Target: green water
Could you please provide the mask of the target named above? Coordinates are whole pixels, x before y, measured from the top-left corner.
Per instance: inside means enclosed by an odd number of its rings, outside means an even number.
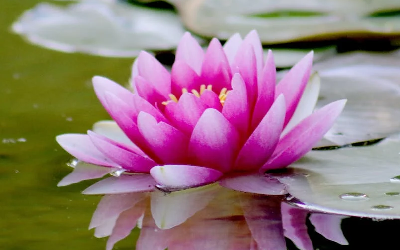
[[[64,164],[72,158],[55,143],[55,135],[69,132],[82,133],[91,128],[93,122],[109,118],[97,99],[91,86],[90,80],[93,75],[102,75],[124,84],[129,77],[132,59],[113,59],[77,54],[68,54],[44,49],[30,44],[10,31],[10,26],[21,13],[43,1],[27,0],[1,0],[0,5],[0,73],[0,195],[1,199],[0,214],[0,248],[10,250],[29,249],[34,250],[59,249],[105,249],[105,240],[93,238],[93,232],[87,229],[91,216],[95,209],[100,197],[83,195],[79,192],[91,184],[91,181],[60,188],[56,186],[57,182],[71,170]],[[131,234],[127,239],[116,245],[120,249],[134,249],[135,234]],[[27,142],[2,143],[3,139],[16,139],[24,138]]]

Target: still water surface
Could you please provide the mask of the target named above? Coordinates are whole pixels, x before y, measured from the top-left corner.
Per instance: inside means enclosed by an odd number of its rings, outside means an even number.
[[[54,139],[56,135],[69,132],[83,133],[99,120],[108,119],[108,116],[98,101],[91,86],[92,75],[102,75],[121,83],[126,83],[129,76],[132,59],[120,59],[104,58],[79,54],[66,54],[45,49],[29,44],[18,36],[10,32],[10,24],[24,11],[43,1],[33,0],[2,0],[0,4],[0,66],[0,179],[1,183],[0,230],[0,248],[13,250],[26,249],[38,250],[57,249],[105,249],[105,240],[92,237],[94,232],[87,229],[93,212],[100,199],[100,196],[83,196],[80,192],[92,183],[90,181],[57,189],[57,182],[71,170],[64,164],[70,160],[70,155],[60,148]],[[343,221],[344,232],[351,244],[341,247],[324,239],[310,229],[311,236],[320,249],[355,249],[376,244],[388,246],[395,242],[395,231],[387,227],[400,225],[396,221],[376,222],[354,218]],[[129,237],[117,244],[115,249],[133,249],[138,233],[136,228]],[[289,242],[289,249],[296,249]]]

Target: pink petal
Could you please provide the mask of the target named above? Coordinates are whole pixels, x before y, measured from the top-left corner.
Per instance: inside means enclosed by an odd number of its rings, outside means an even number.
[[[203,50],[197,41],[193,38],[189,32],[186,32],[181,39],[178,45],[176,52],[175,61],[179,61],[181,60],[185,62],[198,74],[200,74],[201,70],[202,63],[204,58],[204,54]]]
[[[212,108],[217,110],[221,112],[222,110],[222,105],[220,100],[217,94],[215,92],[205,89],[207,90],[204,90],[200,97],[200,99],[207,108]]]
[[[189,93],[186,93],[182,95],[177,103],[172,102],[166,105],[165,113],[171,121],[175,127],[184,132],[188,134],[191,134],[194,128],[202,114],[206,108],[200,99],[194,95]]]
[[[214,38],[210,43],[206,53],[203,61],[201,74],[202,82],[207,85],[213,85],[213,92],[219,93],[224,87],[229,88],[230,86],[230,81],[232,73],[227,59],[222,47],[218,39]]]
[[[247,42],[251,44],[254,50],[256,61],[257,72],[261,72],[261,71],[263,67],[263,51],[261,42],[258,34],[256,30],[251,30],[246,36],[244,40],[245,43],[248,43]]]
[[[124,102],[120,99],[111,93],[105,93],[105,98],[108,106],[110,110],[110,114],[119,126],[133,143],[140,146],[142,150],[146,152],[151,158],[154,157],[146,146],[146,143],[139,130],[137,126],[137,117],[140,111],[143,111],[150,114],[155,117],[157,121],[166,121],[165,117],[153,106],[143,99],[137,95],[133,95],[132,102],[130,105]]]
[[[286,115],[285,121],[285,125],[289,122],[292,116],[295,111],[310,76],[313,58],[313,52],[310,52],[300,61],[294,66],[292,68],[277,85],[275,95],[276,97],[282,94],[285,96],[287,110]]]
[[[142,152],[139,148],[125,145],[111,140],[103,136],[94,133],[88,130],[88,134],[94,145],[105,155],[121,167],[126,170],[137,172],[141,172],[148,173],[152,167],[153,167],[157,164]]]
[[[110,167],[116,167],[119,165],[113,161],[96,148],[90,139],[88,135],[80,134],[63,134],[56,137],[57,142],[69,153],[79,160],[96,165],[100,165]]]
[[[83,191],[83,194],[117,194],[135,192],[145,192],[154,190],[156,182],[154,180],[149,174],[140,174],[126,175],[124,174],[118,177],[110,177],[106,179],[100,181],[94,184]]]
[[[134,62],[132,66],[131,75],[131,79],[133,79],[137,76],[139,75],[138,68],[139,59],[138,61],[137,58],[134,60]],[[133,87],[134,89],[134,85],[130,85]]]
[[[270,178],[258,173],[243,174],[237,173],[239,174],[233,174],[223,178],[218,182],[222,186],[234,190],[243,192],[259,194],[268,195],[282,195],[286,193],[285,186],[277,180],[273,178]]]
[[[94,124],[93,127],[93,132],[102,135],[111,139],[115,141],[123,143],[129,145],[134,145],[132,142],[125,134],[117,124],[115,121],[114,121],[102,120],[104,121],[99,121]]]
[[[255,129],[268,111],[273,103],[275,98],[276,73],[275,63],[273,55],[271,51],[269,51],[267,57],[264,67],[260,73],[258,82],[257,86],[258,90],[258,94],[252,117],[251,128]]]
[[[101,238],[105,237],[110,236],[118,218],[118,216],[116,216],[109,218],[105,219],[105,220],[102,224],[95,228],[94,236],[98,238]]]
[[[89,229],[97,227],[107,222],[108,219],[118,216],[123,212],[133,207],[142,200],[147,197],[147,193],[129,193],[125,194],[121,194],[105,195],[101,200],[97,206],[96,210],[93,215],[90,224]]]
[[[222,175],[222,173],[214,169],[196,166],[188,165],[166,165],[162,166],[157,166],[151,169],[150,173],[155,180],[162,188],[169,189],[182,189],[204,185],[214,182],[219,179]]]
[[[321,108],[305,119],[295,127],[280,140],[274,152],[266,164],[261,168],[264,170],[280,168],[285,167],[299,159],[305,154],[312,149],[312,148],[323,136],[331,127],[343,109],[346,102],[346,100],[340,100],[331,103]]]
[[[255,53],[253,47],[250,43],[245,40],[242,44],[237,53],[234,62],[232,66],[232,73],[239,73],[242,77],[246,87],[247,91],[248,101],[251,108],[253,108],[257,97],[257,77],[258,77],[256,60]]]
[[[285,236],[291,240],[299,249],[304,250],[312,250],[314,249],[310,238],[308,232],[306,224],[306,220],[308,212],[305,210],[293,207],[285,203],[282,203],[281,206],[282,219],[284,231]]]
[[[134,79],[135,84],[136,88],[136,92],[137,94],[148,102],[152,104],[159,103],[161,103],[167,99],[167,97],[162,95],[156,88],[143,77],[141,76],[136,76]]]
[[[167,163],[181,163],[185,161],[187,154],[187,150],[189,139],[187,136],[175,128],[166,123],[162,122],[158,123],[154,117],[144,112],[141,112],[138,117],[138,124],[139,130],[147,142],[149,147],[152,151],[162,162]]]
[[[344,218],[347,218],[347,216],[328,214],[312,213],[310,216],[310,220],[313,225],[314,225],[315,229],[315,231],[322,235],[326,238],[330,240],[338,243],[342,245],[348,245],[348,241],[346,239],[343,234],[343,232],[341,229],[341,223]]]
[[[236,73],[232,79],[232,90],[228,94],[226,100],[222,109],[222,113],[229,122],[234,125],[237,130],[241,135],[246,136],[248,132],[249,121],[250,119],[249,104],[248,102],[246,86],[240,74]]]
[[[200,118],[193,131],[189,144],[189,157],[198,165],[213,168],[225,172],[229,171],[232,167],[234,158],[238,149],[239,139],[239,135],[234,127],[221,113],[214,109],[207,109]]]
[[[63,178],[57,185],[58,186],[64,186],[79,182],[85,180],[100,178],[107,174],[112,172],[116,170],[112,168],[107,168],[105,167],[88,164],[83,162],[79,162],[74,168],[72,172]]]
[[[143,206],[138,207],[134,207],[128,210],[123,212],[118,218],[113,229],[112,233],[109,238],[107,242],[106,250],[112,250],[112,247],[113,249],[115,243],[127,237],[136,226],[138,220],[144,213],[145,206],[141,205]]]
[[[158,60],[148,53],[144,51],[142,51],[137,58],[138,62],[137,66],[139,75],[146,79],[150,84],[152,84],[155,89],[166,98],[168,98],[168,96],[171,92],[171,81],[170,74]]]
[[[214,197],[220,188],[218,185],[209,185],[201,187],[177,191],[167,194],[165,192],[157,191],[151,193],[151,209],[152,215],[158,228],[163,229],[169,229],[177,226],[183,223],[188,219],[207,206]]]
[[[156,119],[159,123],[161,121],[166,122],[168,121],[160,111],[159,109],[149,103],[149,102],[142,98],[138,95],[134,95],[133,98],[133,105],[135,109],[135,112],[134,117],[137,118],[138,114],[143,111],[151,115],[156,118]]]
[[[130,101],[133,95],[130,91],[118,84],[106,78],[98,76],[94,76],[92,80],[94,89],[97,96],[100,101],[109,114],[110,114],[109,108],[107,103],[105,99],[105,93],[108,92],[112,93],[117,96],[124,102],[130,103]]]
[[[232,66],[235,57],[237,52],[239,49],[243,41],[239,33],[236,33],[230,37],[226,42],[223,47],[225,53],[228,61],[231,66]]]
[[[172,66],[171,73],[172,89],[172,93],[178,97],[182,94],[182,92],[183,88],[187,89],[189,92],[194,89],[195,90],[199,91],[201,83],[200,81],[201,79],[199,75],[184,61],[178,61],[176,60]]]
[[[254,249],[264,250],[287,250],[284,236],[280,209],[281,197],[265,196],[255,196],[250,194],[240,195],[240,201],[244,214],[245,219],[253,237],[257,243],[258,248]]]
[[[240,151],[236,160],[234,168],[237,170],[253,170],[258,169],[263,166],[274,151],[277,145],[283,128],[283,124],[285,117],[285,101],[283,95],[280,95],[276,100],[266,115],[245,143]]]
[[[144,140],[137,127],[136,120],[138,114],[135,107],[133,101],[131,105],[124,102],[112,93],[108,92],[105,94],[105,98],[108,108],[109,106],[109,111],[110,115],[113,119],[123,131],[132,142],[137,145],[144,145]]]

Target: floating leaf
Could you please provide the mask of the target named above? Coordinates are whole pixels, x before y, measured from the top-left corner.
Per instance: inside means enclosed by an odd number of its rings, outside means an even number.
[[[320,107],[334,100],[344,98],[348,100],[344,110],[337,120],[335,124],[328,132],[317,146],[326,146],[343,145],[357,142],[374,140],[386,137],[400,131],[400,51],[389,53],[362,53],[358,52],[342,54],[337,56],[315,64],[314,68],[319,74],[321,78],[321,87],[318,105]]]
[[[65,52],[80,52],[104,56],[127,57],[135,57],[142,50],[169,50],[175,48],[184,32],[183,26],[174,12],[167,10],[160,10],[135,6],[119,1],[105,1],[85,0],[70,5],[65,8],[59,7],[45,3],[41,3],[34,8],[25,12],[13,25],[13,30],[17,33],[23,35],[30,41],[41,46]]]
[[[276,67],[281,68],[286,68],[291,67],[294,65],[310,52],[311,49],[296,49],[276,48],[272,48],[274,56]],[[336,54],[336,48],[333,46],[327,46],[329,47],[314,48],[314,56],[313,61],[315,62],[320,61],[324,59],[329,58]],[[264,50],[265,57],[266,57],[268,50]]]
[[[386,218],[400,218],[400,154],[400,142],[399,137],[394,137],[385,140],[376,145],[361,147],[353,147],[334,150],[312,151],[305,157],[290,166],[291,173],[278,175],[277,178],[287,186],[288,192],[299,200],[295,204],[305,208],[325,212],[347,215],[385,219]]]
[[[292,0],[281,1],[269,0],[255,0],[250,3],[244,0],[221,1],[207,0],[202,1],[192,0],[169,0],[176,5],[185,24],[189,29],[199,34],[210,37],[216,36],[223,39],[227,39],[234,33],[239,32],[243,35],[254,29],[258,31],[264,44],[281,43],[296,41],[315,40],[324,40],[345,37],[355,37],[366,36],[385,37],[400,35],[400,21],[399,16],[400,2],[396,0],[366,1],[327,0],[323,1],[307,0],[300,1]]]

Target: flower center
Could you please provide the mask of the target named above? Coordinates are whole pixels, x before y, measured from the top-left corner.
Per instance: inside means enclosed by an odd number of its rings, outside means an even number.
[[[207,86],[203,84],[203,85],[200,86],[200,90],[198,92],[196,89],[192,89],[191,92],[194,95],[199,98],[203,94],[205,90],[209,90],[212,91],[212,85],[207,85]],[[228,88],[222,88],[218,96],[219,99],[222,105],[224,105],[224,103],[229,92],[227,89]],[[169,94],[170,100],[168,100],[161,103],[164,105],[166,105],[171,102],[178,102],[178,98],[173,94]],[[187,87],[182,89],[182,94],[188,93]]]

